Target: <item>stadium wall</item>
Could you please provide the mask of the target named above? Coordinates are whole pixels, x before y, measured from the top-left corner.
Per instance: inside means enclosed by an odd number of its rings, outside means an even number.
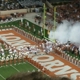
[[[13,13],[17,13],[15,12],[20,13],[26,13],[31,12],[35,9],[33,8],[26,8],[28,9],[23,9],[11,10],[4,11],[0,11],[0,15],[7,15]]]
[[[16,28],[17,27],[33,35],[38,38],[43,39],[44,38],[43,29],[43,28],[31,22],[26,19],[23,19],[23,23],[21,23],[21,20],[18,20],[9,22],[1,23],[0,25],[0,29],[11,28],[13,24]],[[45,29],[44,28],[45,32],[45,37],[49,38],[48,37],[48,31]],[[29,25],[30,26],[27,26],[27,22]]]

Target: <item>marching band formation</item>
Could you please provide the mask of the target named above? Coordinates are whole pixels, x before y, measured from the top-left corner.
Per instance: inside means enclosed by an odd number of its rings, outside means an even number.
[[[10,45],[9,45],[6,43],[5,42],[1,43],[0,44],[0,66],[4,65],[5,63],[6,65],[10,63],[11,64],[18,62],[25,61],[26,61],[26,56],[30,55],[28,54],[33,54],[37,56],[46,54],[50,54],[50,52],[59,53],[60,53],[61,57],[65,58],[66,59],[74,64],[74,62],[76,66],[77,64],[80,68],[80,60],[77,59],[79,58],[75,58],[78,56],[80,56],[80,46],[79,48],[73,44],[69,41],[67,43],[63,44],[62,44],[57,40],[54,41],[56,42],[49,41],[51,40],[47,40],[45,39],[41,40],[30,34],[25,32],[24,31],[14,27],[13,29],[27,38],[28,38],[33,41],[36,42],[36,45],[32,45],[20,46],[20,49],[17,50],[16,47],[14,47]],[[74,57],[73,57],[66,53],[71,52],[71,54],[74,54],[76,57]]]

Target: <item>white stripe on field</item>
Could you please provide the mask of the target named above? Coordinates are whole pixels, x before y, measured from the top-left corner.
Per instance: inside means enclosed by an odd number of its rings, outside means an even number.
[[[11,67],[12,67],[18,72],[20,72],[18,69],[11,65]]]
[[[5,77],[4,77],[0,74],[1,77],[5,80]]]

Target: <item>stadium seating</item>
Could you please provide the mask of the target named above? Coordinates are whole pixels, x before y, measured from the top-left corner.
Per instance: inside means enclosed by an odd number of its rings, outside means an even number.
[[[39,6],[43,6],[43,4],[41,0],[35,1],[37,0],[18,0],[19,4],[24,7],[26,8],[26,7]]]
[[[67,19],[67,20],[80,21],[80,14],[79,16],[80,10],[79,9],[80,5],[80,1],[78,0],[76,1],[74,1],[65,5],[66,4],[64,4],[60,6],[61,5],[57,6],[57,14],[56,12],[57,18],[57,22],[61,22],[63,20]],[[65,13],[65,14],[64,15],[64,13]]]
[[[17,0],[12,1],[12,0],[11,1],[7,0],[6,2],[6,0],[0,3],[0,7],[1,5],[0,10],[8,10],[15,9],[19,9],[20,7],[19,6],[19,2],[18,4]],[[4,6],[3,7],[3,5],[4,5]]]

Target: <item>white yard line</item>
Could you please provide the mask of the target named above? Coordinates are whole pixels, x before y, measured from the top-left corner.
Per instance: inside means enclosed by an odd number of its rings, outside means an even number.
[[[1,77],[5,80],[5,76],[4,78],[0,73],[0,77]]]
[[[15,69],[17,72],[20,72],[17,68],[11,65],[11,67]]]

